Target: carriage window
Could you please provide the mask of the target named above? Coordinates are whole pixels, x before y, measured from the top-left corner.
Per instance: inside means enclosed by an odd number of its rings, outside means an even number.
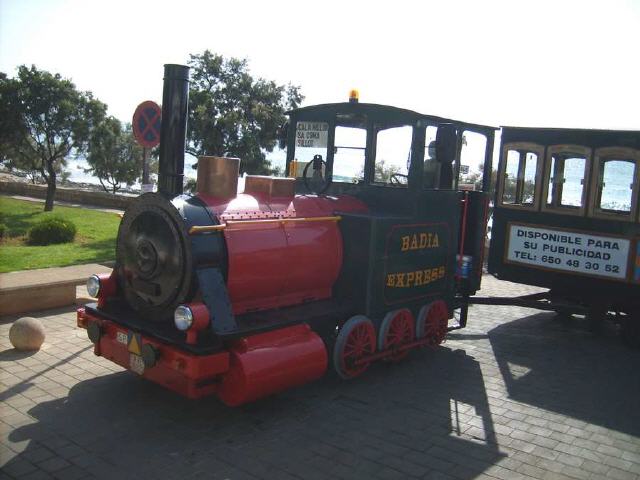
[[[335,129],[334,156],[333,165],[333,180],[339,182],[356,182],[364,178],[364,170],[366,143],[366,129],[360,128],[337,126]]]
[[[632,205],[632,197],[636,166],[633,160],[606,159],[600,164],[600,173],[597,194],[597,205],[599,209],[611,212],[630,213]]]
[[[505,167],[503,176],[502,195],[502,203],[509,205],[534,206],[535,201],[536,179],[539,157],[537,153],[525,150],[508,149],[506,153]]]
[[[551,156],[551,165],[548,185],[547,206],[560,207],[579,208],[583,206],[582,203],[586,172],[587,160],[584,156],[568,153],[558,153]]]
[[[386,183],[406,185],[409,165],[413,130],[411,126],[404,126],[402,127],[390,128],[377,132],[375,170],[374,181]]]

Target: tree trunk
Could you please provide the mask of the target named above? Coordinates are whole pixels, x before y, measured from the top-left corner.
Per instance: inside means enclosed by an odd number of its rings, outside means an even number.
[[[47,191],[45,203],[44,211],[53,211],[55,193],[56,189],[56,173],[52,169],[49,173],[47,181]]]

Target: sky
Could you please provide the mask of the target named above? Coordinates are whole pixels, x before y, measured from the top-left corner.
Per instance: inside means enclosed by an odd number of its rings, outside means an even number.
[[[33,65],[73,80],[79,89],[90,91],[109,106],[109,114],[129,122],[136,106],[144,100],[161,101],[163,63],[187,63],[190,54],[202,53],[206,49],[228,56],[248,58],[253,75],[301,86],[306,105],[347,100],[349,89],[358,88],[361,102],[389,104],[439,116],[492,125],[640,129],[640,0],[564,1],[560,0],[404,1],[311,1],[249,2],[241,0],[222,2],[186,0],[178,1],[0,0],[0,70],[13,77],[19,64]]]

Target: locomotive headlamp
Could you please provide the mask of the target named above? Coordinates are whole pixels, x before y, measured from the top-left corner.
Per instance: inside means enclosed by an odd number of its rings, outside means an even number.
[[[349,93],[349,103],[358,103],[359,101],[359,91],[356,89],[351,89]]]
[[[188,306],[181,305],[176,308],[174,315],[174,321],[175,325],[178,330],[184,331],[188,330],[191,326],[193,322],[193,314],[191,310]]]
[[[86,286],[89,296],[94,297],[98,297],[100,290],[100,280],[98,276],[94,274],[88,278]]]
[[[117,293],[117,282],[113,270],[111,273],[97,274],[92,275],[88,278],[86,286],[89,296],[98,298],[98,307],[102,308],[105,306],[107,299],[113,296]]]
[[[210,314],[206,305],[202,303],[197,302],[178,306],[174,313],[174,321],[176,328],[182,331],[186,331],[186,342],[189,344],[196,344],[199,332],[207,328],[210,322]]]

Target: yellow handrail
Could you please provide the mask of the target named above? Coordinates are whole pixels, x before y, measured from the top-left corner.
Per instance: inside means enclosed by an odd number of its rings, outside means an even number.
[[[311,217],[289,218],[263,219],[255,219],[235,221],[227,221],[226,223],[218,225],[193,226],[188,230],[190,235],[211,232],[221,231],[229,227],[236,225],[268,224],[278,223],[283,225],[287,223],[317,222],[320,221],[340,221],[342,217],[338,216],[326,216],[322,217]]]

